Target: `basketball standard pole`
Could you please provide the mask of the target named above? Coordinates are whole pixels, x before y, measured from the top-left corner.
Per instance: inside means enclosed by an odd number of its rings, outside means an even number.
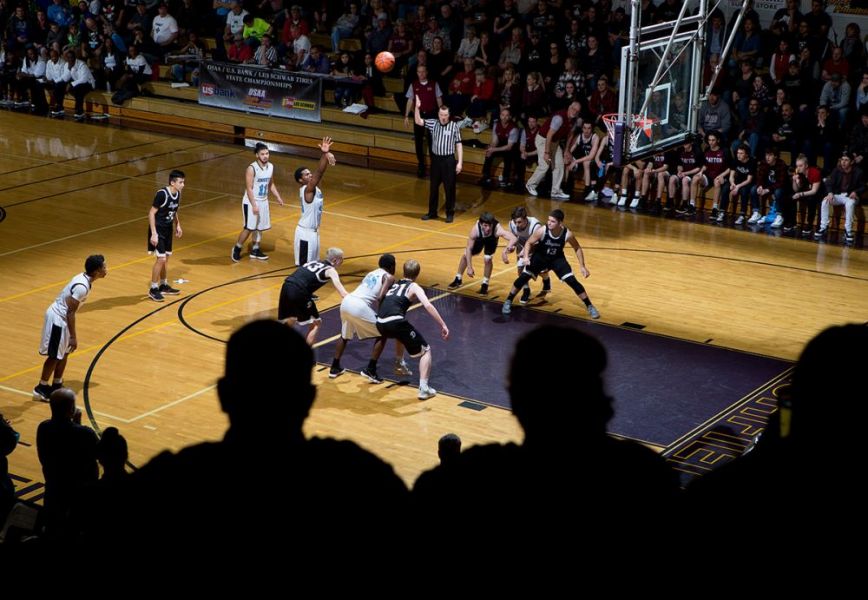
[[[702,83],[704,67],[705,42],[707,14],[707,0],[699,0],[699,11],[697,15],[700,19],[700,23],[697,30],[697,35],[696,42],[693,47],[694,66],[694,72],[691,84],[690,96],[695,99],[689,114],[687,125],[688,131],[698,131],[698,119],[701,101],[700,94]]]
[[[631,15],[629,37],[629,44],[626,79],[622,76],[622,81],[630,82],[629,89],[622,89],[621,93],[625,95],[624,111],[615,124],[615,129],[613,137],[612,162],[615,167],[620,167],[623,159],[623,153],[625,149],[625,140],[629,132],[628,119],[632,121],[633,98],[637,88],[636,74],[638,69],[639,33],[641,18],[641,0],[630,0],[631,10]]]

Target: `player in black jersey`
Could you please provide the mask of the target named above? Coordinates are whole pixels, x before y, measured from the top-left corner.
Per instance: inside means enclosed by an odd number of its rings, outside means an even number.
[[[181,194],[185,184],[185,173],[179,170],[172,170],[169,176],[168,186],[157,191],[153,202],[148,214],[149,225],[148,252],[156,255],[156,260],[153,266],[149,294],[150,299],[159,302],[164,301],[164,295],[176,295],[181,292],[169,285],[167,275],[167,266],[168,260],[172,253],[173,235],[180,238],[183,234],[178,216]]]
[[[470,232],[465,250],[459,262],[458,270],[454,279],[449,285],[447,289],[455,289],[461,286],[465,268],[469,277],[474,277],[475,273],[472,263],[472,257],[484,251],[484,272],[480,290],[480,294],[487,294],[490,279],[493,267],[493,255],[497,247],[498,237],[504,238],[508,244],[503,251],[502,258],[505,264],[509,264],[509,255],[515,247],[516,238],[509,230],[501,226],[491,212],[483,212],[480,216],[478,222],[474,224]]]
[[[591,302],[582,284],[577,281],[564,254],[564,246],[569,243],[575,251],[583,277],[587,278],[590,274],[585,264],[583,252],[577,240],[570,230],[563,225],[564,213],[559,209],[555,209],[549,215],[545,228],[538,228],[528,240],[522,252],[522,257],[527,266],[522,274],[515,281],[502,309],[503,315],[510,315],[512,307],[512,302],[518,291],[524,287],[531,278],[536,278],[542,271],[551,270],[566,284],[571,287],[584,303],[591,318],[598,319],[601,315]],[[528,255],[533,251],[528,264]]]
[[[420,380],[418,396],[419,400],[426,400],[436,395],[436,390],[428,386],[432,360],[430,349],[425,339],[406,319],[406,314],[413,302],[419,302],[440,326],[442,339],[448,340],[449,330],[436,308],[431,304],[422,288],[415,281],[421,271],[421,267],[417,260],[410,259],[403,264],[403,279],[394,282],[381,301],[377,319],[377,327],[382,336],[376,343],[373,356],[379,356],[387,339],[392,338],[401,342],[411,357],[420,358]],[[373,357],[366,368],[361,371],[362,375],[375,383],[380,383],[384,380],[377,375],[377,360]]]
[[[297,268],[295,272],[286,278],[282,286],[279,299],[278,320],[290,325],[310,325],[306,340],[312,346],[315,342],[321,320],[319,313],[313,299],[314,292],[331,280],[342,299],[348,294],[341,282],[336,269],[343,263],[343,251],[338,248],[330,248],[327,252],[325,261],[311,261]]]

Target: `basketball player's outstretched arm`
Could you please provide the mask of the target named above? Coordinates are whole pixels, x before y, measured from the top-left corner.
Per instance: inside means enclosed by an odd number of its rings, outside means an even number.
[[[335,288],[338,292],[343,299],[348,294],[341,282],[339,276],[335,268],[331,268],[327,270],[326,274],[331,280]]]
[[[503,251],[502,257],[504,264],[509,264],[509,255],[515,248],[517,244],[517,238],[510,230],[503,227],[498,223],[496,227],[496,236],[501,237],[508,242]]]
[[[444,321],[437,310],[429,300],[424,291],[419,285],[414,282],[409,287],[407,295],[411,300],[414,298],[419,301],[433,319],[437,322],[441,329],[441,335],[444,340],[447,340],[449,335],[449,330]]]
[[[582,249],[578,241],[573,234],[572,231],[568,231],[566,240],[574,249],[579,262],[581,274],[586,278],[589,277],[590,273],[585,264],[585,262]]]
[[[322,152],[320,160],[316,170],[312,173],[311,178],[305,190],[305,202],[312,202],[315,193],[315,189],[322,179],[326,170],[329,165],[334,165],[336,162],[334,155],[329,151],[332,144],[332,139],[327,136],[323,138],[322,143],[318,146]]]

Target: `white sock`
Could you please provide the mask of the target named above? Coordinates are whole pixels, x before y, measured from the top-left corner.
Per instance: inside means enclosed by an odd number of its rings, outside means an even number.
[[[489,282],[489,278],[487,277],[483,277],[482,282],[480,283],[484,284],[488,284]]]
[[[460,273],[457,273],[455,277],[458,281],[461,281],[463,277],[462,276]]]
[[[160,285],[167,285],[168,283],[167,279],[163,278],[165,279],[161,279]]]
[[[420,384],[419,386],[420,390],[424,390],[428,388],[428,380],[426,379],[421,379],[420,377]]]

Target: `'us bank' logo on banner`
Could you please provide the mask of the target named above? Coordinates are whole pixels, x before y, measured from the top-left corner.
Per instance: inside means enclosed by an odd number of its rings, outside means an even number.
[[[206,96],[210,96],[233,97],[234,95],[232,91],[233,90],[220,88],[213,84],[205,83],[201,83],[201,91],[202,95]]]

